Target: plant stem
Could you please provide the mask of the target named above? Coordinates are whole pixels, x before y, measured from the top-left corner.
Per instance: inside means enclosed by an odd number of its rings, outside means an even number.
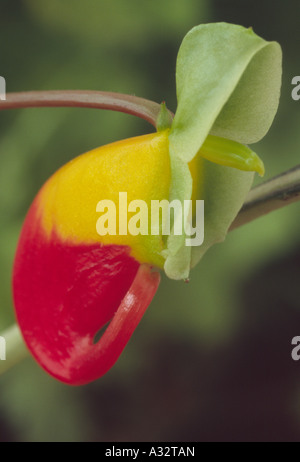
[[[70,90],[66,91],[38,91],[14,93],[7,93],[5,101],[0,101],[0,110],[24,108],[36,107],[78,107],[104,109],[122,112],[140,117],[152,124],[156,128],[159,115],[161,111],[161,105],[155,102],[131,95],[108,92],[77,90]],[[174,116],[169,110],[170,120]]]
[[[294,168],[258,186],[251,190],[242,209],[233,223],[230,229],[232,230],[237,228],[269,213],[300,200],[300,164]]]
[[[17,325],[14,325],[8,329],[0,335],[5,339],[6,343],[6,360],[0,361],[0,375],[2,374],[21,361],[27,357],[29,353],[25,346],[24,342],[19,329]]]

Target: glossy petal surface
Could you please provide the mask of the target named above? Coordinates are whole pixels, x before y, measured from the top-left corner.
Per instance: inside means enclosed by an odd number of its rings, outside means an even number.
[[[61,244],[57,238],[52,237],[51,241],[47,241],[38,231],[33,233],[30,226],[25,224],[16,257],[14,272],[14,290],[16,310],[19,324],[28,347],[41,366],[55,377],[64,382],[75,385],[87,383],[103,375],[116,361],[137,325],[158,287],[159,275],[151,272],[148,266],[140,266],[129,254],[128,247],[114,246],[82,245],[78,246]],[[94,339],[100,328],[113,319],[100,341],[95,346]],[[27,218],[29,224],[35,211],[33,206]]]

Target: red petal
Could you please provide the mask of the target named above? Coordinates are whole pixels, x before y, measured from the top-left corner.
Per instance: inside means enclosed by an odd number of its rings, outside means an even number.
[[[87,345],[79,354],[70,359],[68,367],[68,372],[69,380],[64,380],[72,384],[79,385],[85,384],[98,378],[103,375],[112,367],[119,357],[145,312],[156,292],[160,282],[160,275],[156,272],[152,272],[148,265],[141,265],[131,286],[120,305],[112,320],[97,345]]]
[[[35,211],[32,207],[23,228],[15,261],[13,283],[16,312],[19,324],[28,347],[41,366],[53,376],[66,383],[76,385],[87,383],[100,377],[115,363],[147,308],[157,289],[159,282],[159,274],[151,272],[149,266],[141,265],[129,255],[129,248],[120,246],[80,245],[67,244],[54,235],[50,239],[46,238],[38,225],[33,225]],[[95,346],[94,339],[96,334],[108,321],[112,321],[100,341]]]

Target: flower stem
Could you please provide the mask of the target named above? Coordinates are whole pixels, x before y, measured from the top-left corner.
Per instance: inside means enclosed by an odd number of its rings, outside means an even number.
[[[17,325],[15,324],[0,335],[5,339],[6,347],[5,356],[6,354],[6,360],[0,360],[0,375],[2,374],[21,361],[27,357],[29,353],[26,348],[20,331]]]
[[[161,110],[161,105],[155,102],[131,95],[117,93],[96,91],[73,90],[63,91],[38,91],[14,93],[7,93],[5,101],[0,101],[0,110],[36,107],[78,107],[102,109],[117,111],[137,116],[147,121],[157,128],[157,123]],[[171,111],[168,111],[171,118],[173,118]]]
[[[271,212],[279,209],[300,200],[300,164],[292,169],[258,186],[251,190],[243,207],[231,227],[232,230],[250,222]]]

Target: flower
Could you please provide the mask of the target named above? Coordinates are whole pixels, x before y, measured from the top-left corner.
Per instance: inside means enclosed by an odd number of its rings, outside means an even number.
[[[53,175],[40,190],[29,211],[22,230],[14,264],[13,287],[17,318],[27,345],[39,364],[55,378],[72,385],[81,385],[97,379],[109,370],[118,358],[155,294],[160,280],[158,268],[174,279],[185,279],[210,246],[224,239],[231,224],[241,207],[252,184],[254,172],[264,175],[264,166],[260,158],[244,143],[256,141],[268,130],[277,109],[280,85],[280,47],[275,43],[266,42],[250,31],[241,27],[222,23],[200,26],[192,30],[183,41],[177,64],[178,107],[171,127],[164,123],[164,105],[160,116],[158,132],[113,143],[96,149],[74,159]],[[126,192],[129,201],[141,200],[150,207],[151,201],[168,201],[205,200],[205,239],[201,247],[189,247],[185,245],[186,232],[176,233],[174,223],[170,234],[167,238],[158,224],[158,233],[143,233],[132,235],[128,233],[98,234],[96,226],[97,218],[96,205],[104,199],[118,205],[119,192]],[[190,214],[183,214],[181,218],[184,230]],[[116,205],[116,217],[121,221],[122,208]],[[108,326],[98,342],[99,332],[108,322]],[[266,84],[271,68],[273,78]]]
[[[96,205],[101,197],[116,201],[119,191],[127,190],[130,198],[140,198],[148,202],[152,196],[160,200],[167,198],[170,185],[170,166],[167,145],[167,133],[159,134],[153,134],[118,142],[96,149],[73,160],[52,176],[43,187],[33,202],[24,224],[15,260],[14,275],[14,296],[18,321],[29,349],[40,364],[52,375],[66,383],[79,385],[98,378],[112,366],[120,354],[155,293],[159,282],[159,273],[150,271],[152,266],[163,268],[161,236],[110,236],[99,236],[96,231]],[[113,319],[100,342],[95,343],[96,333]]]

